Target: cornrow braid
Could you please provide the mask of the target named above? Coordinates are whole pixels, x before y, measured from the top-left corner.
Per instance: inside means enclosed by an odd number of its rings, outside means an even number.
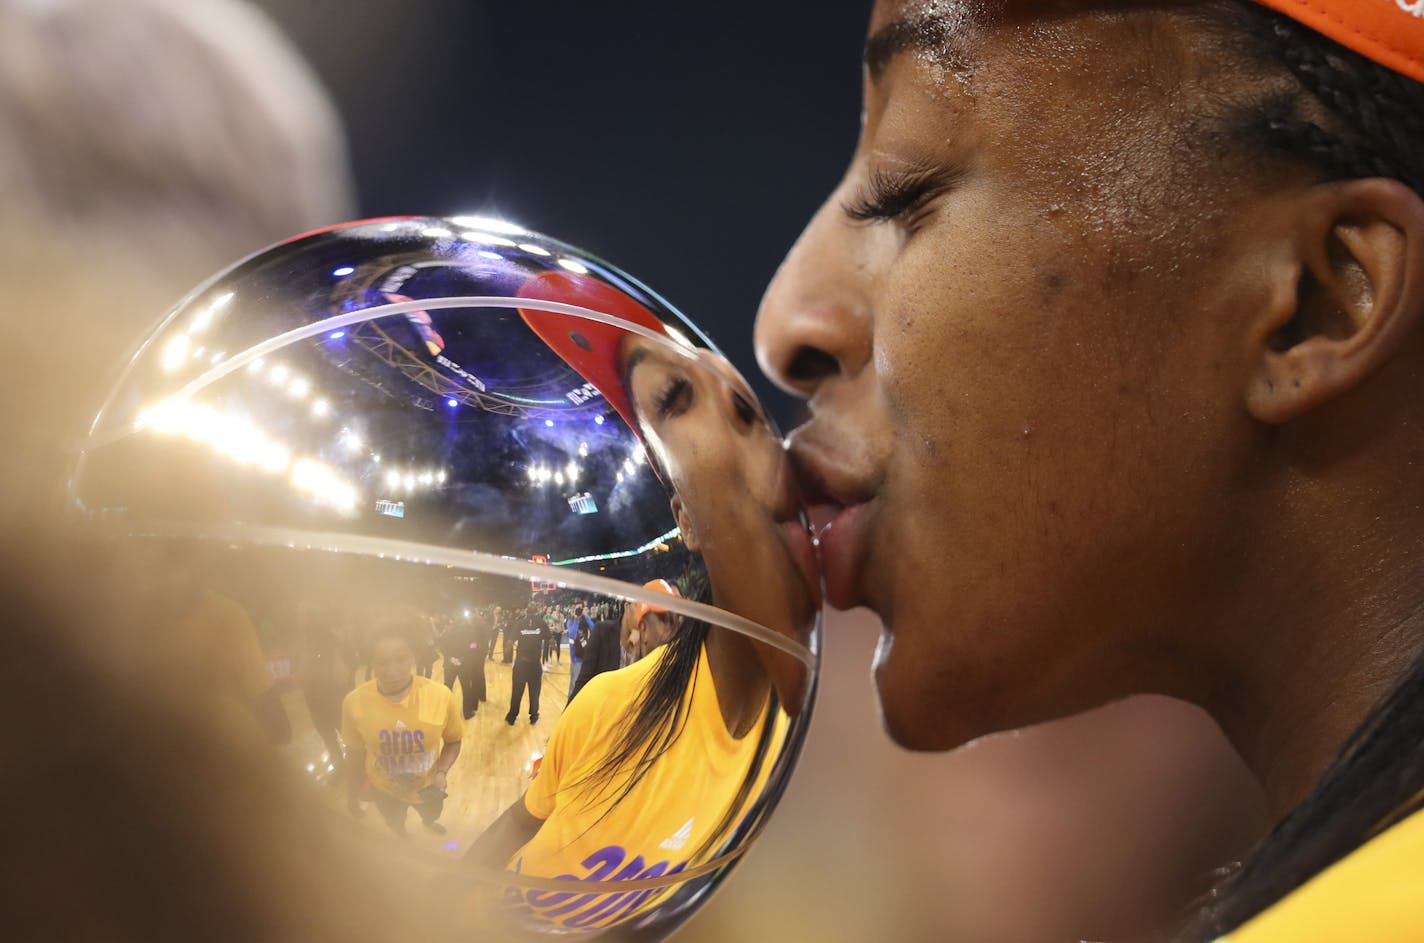
[[[1246,10],[1249,31],[1256,39],[1262,55],[1284,65],[1297,80],[1302,91],[1327,111],[1328,119],[1320,123],[1303,114],[1301,96],[1272,99],[1261,111],[1265,124],[1263,139],[1279,154],[1305,160],[1336,180],[1378,177],[1393,178],[1424,194],[1424,86],[1348,50],[1290,19],[1251,4]]]
[[[1402,179],[1402,174],[1384,158],[1346,142],[1315,124],[1292,115],[1272,115],[1266,128],[1268,140],[1280,150],[1307,156],[1312,163],[1335,179],[1357,179],[1375,177]]]

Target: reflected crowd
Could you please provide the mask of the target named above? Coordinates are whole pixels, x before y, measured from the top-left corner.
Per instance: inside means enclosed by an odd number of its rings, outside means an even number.
[[[404,605],[374,616],[328,600],[275,601],[264,593],[243,600],[241,593],[207,586],[174,635],[212,640],[212,667],[226,666],[238,700],[248,705],[274,744],[291,752],[317,783],[342,784],[351,790],[353,811],[359,815],[367,803],[377,803],[392,830],[404,834],[404,810],[395,810],[392,800],[425,811],[425,790],[447,791],[443,782],[460,751],[441,752],[438,743],[459,743],[476,729],[468,724],[494,691],[501,701],[521,698],[518,683],[527,686],[530,723],[558,720],[575,680],[583,649],[597,624],[587,615],[580,627],[576,612],[592,612],[599,622],[612,610],[613,624],[622,622],[621,607],[612,602],[548,604],[532,599],[524,607],[476,606],[449,613],[434,613]],[[445,834],[434,808],[422,821],[434,832]],[[527,666],[538,677],[517,683]],[[575,623],[573,638],[567,634],[567,624]]]
[[[500,603],[464,596],[437,611],[391,600],[426,594],[399,575],[383,592],[355,599],[332,590],[363,578],[345,566],[278,576],[282,561],[245,558],[228,552],[189,566],[180,584],[191,590],[168,606],[172,630],[162,632],[160,646],[174,665],[207,665],[209,697],[246,716],[289,764],[305,773],[318,797],[333,813],[343,807],[351,823],[377,837],[389,833],[433,855],[464,856],[468,865],[588,883],[673,878],[722,854],[729,836],[748,824],[787,737],[788,715],[768,688],[750,717],[724,709],[721,701],[736,688],[720,682],[716,627],[671,609],[673,599],[713,598],[710,583],[698,559],[690,558],[677,577],[646,580],[641,586],[670,600],[616,600],[568,589],[537,591],[526,580],[495,581],[485,591],[499,594]],[[673,886],[576,894],[507,886],[499,918],[516,926],[600,931],[648,912],[673,893]],[[641,847],[663,849],[660,859],[629,852]],[[720,669],[721,675],[743,672],[747,666],[734,664]]]
[[[462,603],[449,611],[431,611],[406,603],[375,604],[289,587],[276,591],[270,576],[227,561],[210,566],[200,578],[180,583],[189,593],[172,600],[172,629],[162,633],[166,651],[152,655],[173,664],[206,666],[205,685],[224,703],[249,714],[271,744],[283,750],[311,780],[347,797],[347,810],[360,819],[373,804],[390,831],[404,836],[407,814],[413,807],[429,832],[444,836],[448,830],[440,821],[445,800],[452,795],[460,811],[459,835],[477,835],[493,821],[479,795],[491,778],[507,773],[514,783],[534,778],[540,766],[542,739],[554,729],[571,700],[594,676],[634,665],[674,638],[684,618],[652,603],[612,601],[569,590],[527,594],[523,605]],[[477,779],[450,775],[465,747],[481,757]],[[675,597],[684,595],[674,583],[657,578],[646,587]],[[522,704],[532,731],[511,731]]]

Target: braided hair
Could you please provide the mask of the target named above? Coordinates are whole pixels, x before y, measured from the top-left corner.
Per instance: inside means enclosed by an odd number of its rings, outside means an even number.
[[[586,808],[603,808],[599,816],[584,831],[588,833],[623,801],[684,732],[698,681],[696,669],[711,628],[707,621],[688,617],[679,631],[662,648],[657,667],[652,672],[645,687],[618,718],[616,744],[589,772],[568,787],[585,791]],[[761,710],[761,719],[747,769],[734,797],[721,812],[720,820],[689,860],[701,860],[723,841],[745,811],[763,769],[773,758],[779,700],[773,687]],[[692,566],[684,596],[708,604],[714,603],[705,569],[699,564]]]
[[[1250,3],[1236,1],[1207,6],[1202,14],[1238,46],[1253,66],[1290,75],[1294,83],[1240,107],[1232,118],[1232,136],[1262,157],[1287,161],[1318,172],[1326,181],[1379,177],[1395,179],[1424,195],[1424,86],[1354,53],[1290,19]],[[1424,657],[1418,658],[1391,691],[1372,708],[1304,800],[1277,824],[1247,861],[1216,886],[1183,933],[1182,940],[1208,941],[1235,929],[1424,804]]]
[[[1322,120],[1316,122],[1302,113],[1302,99],[1272,101],[1264,114],[1266,141],[1279,156],[1305,161],[1333,179],[1383,177],[1399,180],[1418,192],[1424,192],[1424,152],[1419,145],[1424,128],[1424,86],[1350,51],[1290,19],[1255,6],[1245,8],[1244,24],[1260,51],[1285,65],[1297,80],[1301,91],[1327,110]]]

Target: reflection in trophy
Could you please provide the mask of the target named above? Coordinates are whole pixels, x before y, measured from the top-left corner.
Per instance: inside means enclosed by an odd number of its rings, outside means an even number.
[[[371,679],[347,694],[343,700],[341,734],[350,770],[348,777],[348,803],[353,814],[361,815],[361,799],[371,798],[392,831],[403,836],[412,806],[425,827],[440,835],[448,829],[439,822],[447,795],[448,775],[461,752],[465,718],[452,690],[416,673],[416,652],[420,646],[412,635],[410,625],[388,620],[373,633],[370,660]]]
[[[786,738],[784,701],[798,714],[807,687],[804,665],[792,658],[778,664],[775,651],[733,630],[678,613],[671,600],[684,595],[664,579],[644,585],[671,598],[663,605],[640,601],[623,627],[625,667],[592,680],[555,726],[539,776],[471,851],[471,859],[492,866],[508,860],[517,873],[606,881],[639,880],[679,873],[714,856],[725,835],[735,832],[764,786],[769,764]],[[591,383],[642,438],[655,474],[672,489],[669,506],[691,558],[687,596],[759,622],[795,640],[807,637],[818,607],[813,557],[778,437],[728,365],[608,323],[593,323],[548,311],[524,310],[524,317],[549,346]],[[610,926],[658,903],[658,888],[617,894],[530,891],[509,893],[521,917],[569,929]],[[527,283],[520,295],[617,309],[608,286],[576,275],[554,273]],[[634,309],[622,311],[635,324],[655,331],[658,322]]]
[[[256,727],[330,810],[330,827],[353,830],[379,852],[389,842],[463,888],[451,904],[484,937],[578,933],[655,940],[685,920],[753,842],[784,788],[804,734],[813,693],[819,593],[809,542],[778,437],[738,376],[687,321],[636,282],[590,256],[502,221],[457,218],[378,220],[307,235],[250,258],[197,289],[174,309],[133,358],[96,421],[71,483],[71,504],[87,526],[119,542],[145,586],[165,650],[210,652],[191,696]]]
[[[680,615],[663,607],[647,603],[637,603],[629,617],[623,623],[625,629],[623,646],[626,657],[626,665],[638,660],[669,641],[678,633],[683,621]],[[674,596],[682,596],[676,587],[659,578],[644,584],[644,588]]]

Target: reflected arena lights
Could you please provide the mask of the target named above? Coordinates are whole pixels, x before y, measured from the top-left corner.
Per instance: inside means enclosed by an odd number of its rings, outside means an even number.
[[[248,364],[249,372],[259,375],[264,375],[269,382],[294,400],[305,401],[314,391],[311,381],[303,375],[296,373],[283,363],[267,364],[260,358]],[[329,401],[325,397],[317,396],[311,404],[311,414],[318,418],[326,418],[332,415],[333,410]]]
[[[185,332],[190,335],[201,333],[207,329],[220,311],[226,307],[234,298],[234,292],[228,292],[217,297],[207,306],[199,310]]]
[[[391,490],[402,490],[407,493],[419,490],[431,490],[446,483],[449,473],[444,469],[404,469],[397,467],[386,467],[383,477],[384,485]]]
[[[355,487],[341,478],[331,467],[313,459],[299,459],[292,466],[290,480],[293,486],[321,503],[325,503],[348,513],[354,512],[361,496]]]
[[[202,333],[209,328],[219,312],[233,300],[235,293],[229,292],[221,295],[197,312],[184,332],[174,335],[163,348],[160,360],[161,369],[165,372],[172,372],[192,360],[204,359],[209,356],[205,347],[199,344],[194,350],[193,337]],[[226,356],[222,351],[211,355],[207,361],[209,365],[215,364]]]
[[[514,240],[505,237],[481,232],[467,231],[461,233],[461,238],[468,242],[473,242],[488,245],[512,248],[517,245]]]
[[[141,411],[135,423],[135,430],[183,438],[206,445],[217,453],[243,466],[256,468],[271,474],[290,472],[290,482],[294,488],[318,503],[348,514],[354,513],[360,501],[360,491],[331,467],[315,459],[294,456],[290,449],[247,420],[221,412],[207,405],[180,399],[169,399]]]
[[[172,372],[193,361],[205,361],[205,365],[215,365],[226,357],[226,353],[221,351],[209,355],[206,347],[200,346],[193,349],[188,334],[178,334],[171,338],[164,347],[161,354],[160,365],[163,372]]]
[[[533,483],[540,485],[546,484],[552,481],[557,484],[575,484],[583,473],[583,469],[575,462],[571,461],[562,467],[549,467],[541,465],[530,465],[527,469],[527,477]]]
[[[164,371],[171,372],[188,360],[189,350],[189,339],[187,334],[176,334],[164,346],[161,357],[161,366]]]
[[[576,486],[586,470],[576,461],[571,458],[564,466],[555,465],[531,464],[526,467],[526,474],[529,481],[536,486],[543,486],[552,483],[561,486]],[[640,467],[647,464],[646,450],[640,442],[622,462],[615,471],[616,483],[620,484],[635,477]],[[580,443],[578,454],[585,458],[589,453],[587,443]]]

